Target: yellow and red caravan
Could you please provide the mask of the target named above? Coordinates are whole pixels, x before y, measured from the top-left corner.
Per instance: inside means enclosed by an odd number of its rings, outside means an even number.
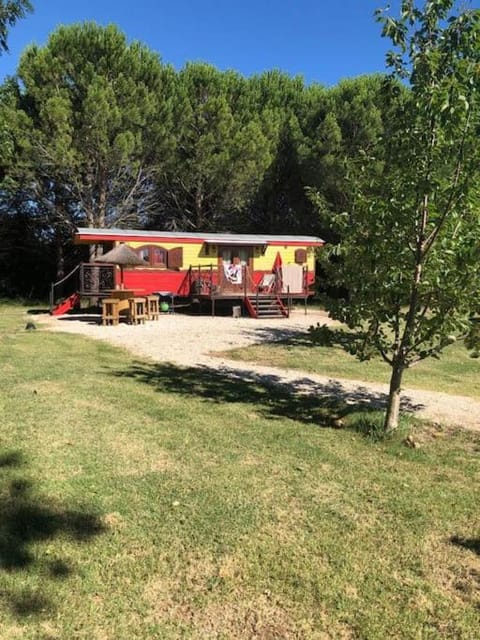
[[[75,244],[102,245],[105,251],[120,243],[128,244],[145,262],[145,266],[124,269],[124,287],[150,293],[160,291],[169,291],[182,296],[190,296],[192,279],[187,278],[188,272],[213,273],[213,279],[218,289],[224,278],[226,264],[240,264],[248,274],[242,287],[238,287],[238,291],[225,288],[224,297],[236,297],[246,289],[250,292],[261,283],[263,276],[272,272],[276,266],[300,265],[304,270],[306,290],[289,292],[311,295],[310,287],[315,283],[315,249],[322,246],[324,242],[321,238],[310,236],[183,232],[79,228],[75,236]],[[115,284],[120,285],[118,270]]]

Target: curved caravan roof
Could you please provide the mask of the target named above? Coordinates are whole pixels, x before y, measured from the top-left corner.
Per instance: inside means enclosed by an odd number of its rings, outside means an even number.
[[[227,245],[287,245],[322,246],[326,242],[319,237],[311,236],[284,235],[246,234],[217,233],[152,231],[146,230],[110,229],[78,228],[75,238],[75,243],[94,243],[110,241],[126,242],[133,241],[146,241],[190,243],[201,243]]]

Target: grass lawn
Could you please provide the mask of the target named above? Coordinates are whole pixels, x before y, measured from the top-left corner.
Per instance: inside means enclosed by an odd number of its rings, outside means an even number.
[[[336,406],[311,398],[289,398],[265,384],[228,378],[213,370],[185,369],[139,361],[121,350],[76,336],[24,330],[25,320],[21,307],[0,306],[1,431],[0,436],[0,633],[1,639],[211,639],[444,638],[477,639],[480,622],[480,434],[434,430],[426,426],[414,426],[421,448],[408,449],[399,437],[377,443],[350,429],[336,430],[326,427]]]
[[[314,342],[307,331],[285,339],[279,339],[272,335],[272,342],[229,351],[226,355],[231,359],[259,362],[265,365],[296,369],[327,376],[371,382],[389,383],[391,369],[380,357],[362,362],[345,351],[339,344],[348,334],[340,329],[331,329],[333,343],[326,347]],[[480,400],[480,358],[473,358],[462,343],[456,343],[445,349],[439,359],[427,359],[405,372],[403,383],[405,387],[445,392],[449,394],[469,396]]]

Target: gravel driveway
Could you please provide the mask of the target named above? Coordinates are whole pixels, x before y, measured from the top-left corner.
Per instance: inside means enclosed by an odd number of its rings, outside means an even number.
[[[336,379],[290,369],[282,369],[249,363],[240,363],[208,354],[215,351],[222,351],[261,342],[284,338],[299,332],[318,322],[333,324],[325,313],[316,311],[305,314],[301,311],[294,311],[289,319],[257,320],[246,318],[191,316],[180,314],[163,314],[158,322],[148,322],[144,325],[134,326],[123,324],[113,327],[104,327],[98,324],[98,316],[67,316],[59,317],[43,316],[38,318],[44,327],[54,331],[77,333],[122,347],[137,355],[159,362],[185,366],[209,367],[246,380],[260,379],[266,382],[289,385],[293,392],[329,395],[335,394],[352,403],[362,401],[380,406],[384,405],[388,388],[387,384],[375,384],[352,380]],[[447,395],[443,393],[406,389],[403,394],[403,408],[423,417],[445,425],[458,426],[480,431],[480,402],[468,397]]]

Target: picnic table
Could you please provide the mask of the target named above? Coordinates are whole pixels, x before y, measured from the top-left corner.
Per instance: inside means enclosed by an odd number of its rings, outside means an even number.
[[[102,320],[102,324],[118,324],[119,319],[122,312],[127,312],[128,321],[133,324],[144,323],[145,319],[157,320],[159,316],[158,297],[155,295],[145,295],[143,290],[118,288],[120,289],[109,289],[109,298],[103,299]]]
[[[132,289],[113,289],[109,291],[109,296],[119,300],[119,312],[129,309],[129,300],[137,296],[140,292]]]

